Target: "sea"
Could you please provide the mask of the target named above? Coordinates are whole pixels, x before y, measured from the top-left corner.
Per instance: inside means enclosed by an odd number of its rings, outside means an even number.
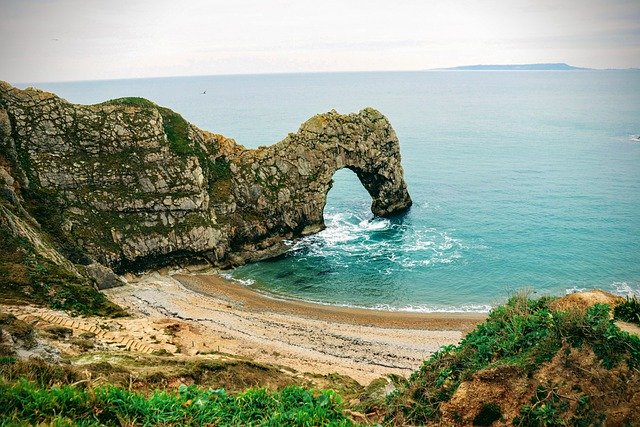
[[[622,295],[640,295],[640,70],[612,71],[453,71],[334,73],[212,76],[22,84],[18,87],[33,86],[56,93],[72,102],[90,104],[125,96],[141,96],[174,110],[199,127],[230,137],[248,148],[276,143],[313,115],[335,109],[341,113],[355,112],[370,105],[386,115],[399,136],[405,177],[414,205],[406,214],[388,219],[374,217],[370,210],[371,199],[353,172],[345,169],[336,172],[324,213],[327,229],[315,235],[291,242],[285,255],[226,271],[227,276],[257,290],[279,297],[333,305],[422,312],[484,312],[518,292],[560,296],[580,290],[597,288]]]

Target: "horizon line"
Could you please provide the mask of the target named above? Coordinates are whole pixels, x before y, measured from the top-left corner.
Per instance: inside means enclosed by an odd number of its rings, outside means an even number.
[[[198,74],[190,74],[163,76],[124,77],[89,79],[83,79],[28,81],[17,82],[5,80],[12,85],[39,84],[73,83],[86,82],[102,82],[126,80],[161,79],[181,78],[204,77],[224,77],[247,76],[292,75],[315,74],[344,74],[367,73],[407,73],[430,72],[559,72],[582,71],[617,71],[640,70],[640,67],[614,68],[597,68],[579,67],[575,70],[466,70],[454,69],[460,67],[487,66],[509,66],[532,65],[563,64],[570,65],[565,63],[547,63],[491,64],[478,64],[410,70],[369,70],[315,71],[295,71],[244,73]]]

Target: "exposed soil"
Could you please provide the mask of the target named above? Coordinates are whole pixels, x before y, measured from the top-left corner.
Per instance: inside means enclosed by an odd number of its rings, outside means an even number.
[[[593,290],[581,292],[573,293],[550,303],[550,308],[554,310],[565,311],[578,310],[576,311],[585,312],[590,307],[595,304],[607,304],[612,308],[625,300],[623,298],[600,290]]]

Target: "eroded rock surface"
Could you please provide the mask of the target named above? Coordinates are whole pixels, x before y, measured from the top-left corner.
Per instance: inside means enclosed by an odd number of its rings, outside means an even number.
[[[140,98],[125,98],[88,106],[71,104],[52,94],[34,89],[20,90],[0,81],[0,184],[3,204],[18,215],[41,225],[77,257],[92,258],[118,271],[134,270],[180,260],[205,259],[214,265],[226,267],[277,254],[285,249],[282,241],[318,231],[324,227],[323,211],[334,172],[345,167],[354,171],[372,198],[372,212],[382,217],[405,211],[412,204],[404,180],[397,137],[387,119],[375,109],[367,108],[356,114],[342,115],[334,111],[314,116],[280,142],[271,146],[248,150],[223,136],[200,130],[172,111]]]

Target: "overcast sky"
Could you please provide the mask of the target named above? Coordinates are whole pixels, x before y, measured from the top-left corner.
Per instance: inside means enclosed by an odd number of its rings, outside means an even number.
[[[618,67],[640,67],[640,0],[467,0],[321,0],[315,1],[261,0],[190,1],[162,0],[0,0],[0,81],[29,82],[191,75],[320,71],[415,70],[473,64],[564,62],[577,66],[601,68]]]

